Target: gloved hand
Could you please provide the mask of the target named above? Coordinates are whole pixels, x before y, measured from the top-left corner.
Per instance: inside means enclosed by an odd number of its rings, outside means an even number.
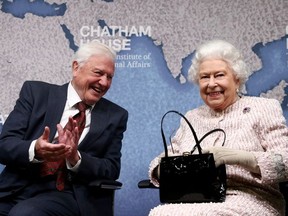
[[[211,148],[203,149],[202,152],[205,153],[213,153],[214,158],[216,167],[220,166],[222,164],[234,165],[238,165],[241,166],[254,173],[260,174],[260,170],[255,157],[254,156],[251,152],[240,150],[231,149],[223,147],[209,147]]]

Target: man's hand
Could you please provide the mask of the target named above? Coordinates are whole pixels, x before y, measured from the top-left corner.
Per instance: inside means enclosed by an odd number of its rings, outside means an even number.
[[[222,164],[235,165],[239,165],[254,173],[260,174],[260,170],[255,157],[254,156],[251,152],[240,150],[231,149],[222,147],[209,147],[211,148],[203,149],[203,153],[213,153],[214,158],[216,167],[220,166]]]
[[[69,120],[64,130],[60,124],[57,125],[57,128],[59,136],[58,138],[60,144],[61,143],[62,143],[66,145],[67,148],[68,146],[70,150],[69,152],[66,156],[67,161],[73,166],[77,163],[80,158],[78,154],[78,149],[79,135],[79,131],[77,126],[77,122],[71,117],[69,117]]]
[[[66,145],[62,143],[56,144],[49,143],[49,139],[50,131],[49,127],[45,127],[44,131],[41,137],[40,137],[36,140],[35,149],[35,158],[46,161],[57,161],[63,159],[65,159],[67,155],[71,152],[71,147]]]

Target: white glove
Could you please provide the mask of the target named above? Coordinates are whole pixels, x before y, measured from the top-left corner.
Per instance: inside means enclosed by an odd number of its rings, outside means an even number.
[[[231,149],[222,147],[209,147],[211,148],[203,149],[202,153],[213,153],[214,158],[216,167],[220,166],[222,164],[234,165],[238,165],[241,166],[254,173],[260,174],[260,170],[256,159],[252,153],[247,151]]]

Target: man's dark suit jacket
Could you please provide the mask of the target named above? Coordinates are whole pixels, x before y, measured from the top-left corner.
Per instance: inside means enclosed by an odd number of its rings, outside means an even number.
[[[13,110],[10,114],[5,122],[0,138],[0,163],[7,165],[0,176],[0,198],[14,193],[39,178],[39,172],[40,164],[30,163],[28,153],[31,142],[42,135],[45,125],[51,129],[50,138],[52,142],[56,132],[56,125],[60,122],[66,102],[68,84],[60,86],[37,81],[26,81],[20,91],[20,95]],[[91,120],[90,131],[79,145],[78,149],[81,154],[82,160],[77,173],[69,173],[73,188],[82,216],[101,215],[108,215],[108,209],[105,203],[110,198],[98,192],[92,190],[88,185],[93,185],[93,181],[99,179],[118,179],[120,172],[120,164],[122,141],[128,118],[128,112],[124,109],[102,97],[96,104],[91,113]]]

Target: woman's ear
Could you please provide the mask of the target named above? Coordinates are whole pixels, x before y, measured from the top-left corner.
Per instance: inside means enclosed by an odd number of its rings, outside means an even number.
[[[236,78],[235,76],[236,89],[239,90],[240,86],[240,82],[239,78]]]

